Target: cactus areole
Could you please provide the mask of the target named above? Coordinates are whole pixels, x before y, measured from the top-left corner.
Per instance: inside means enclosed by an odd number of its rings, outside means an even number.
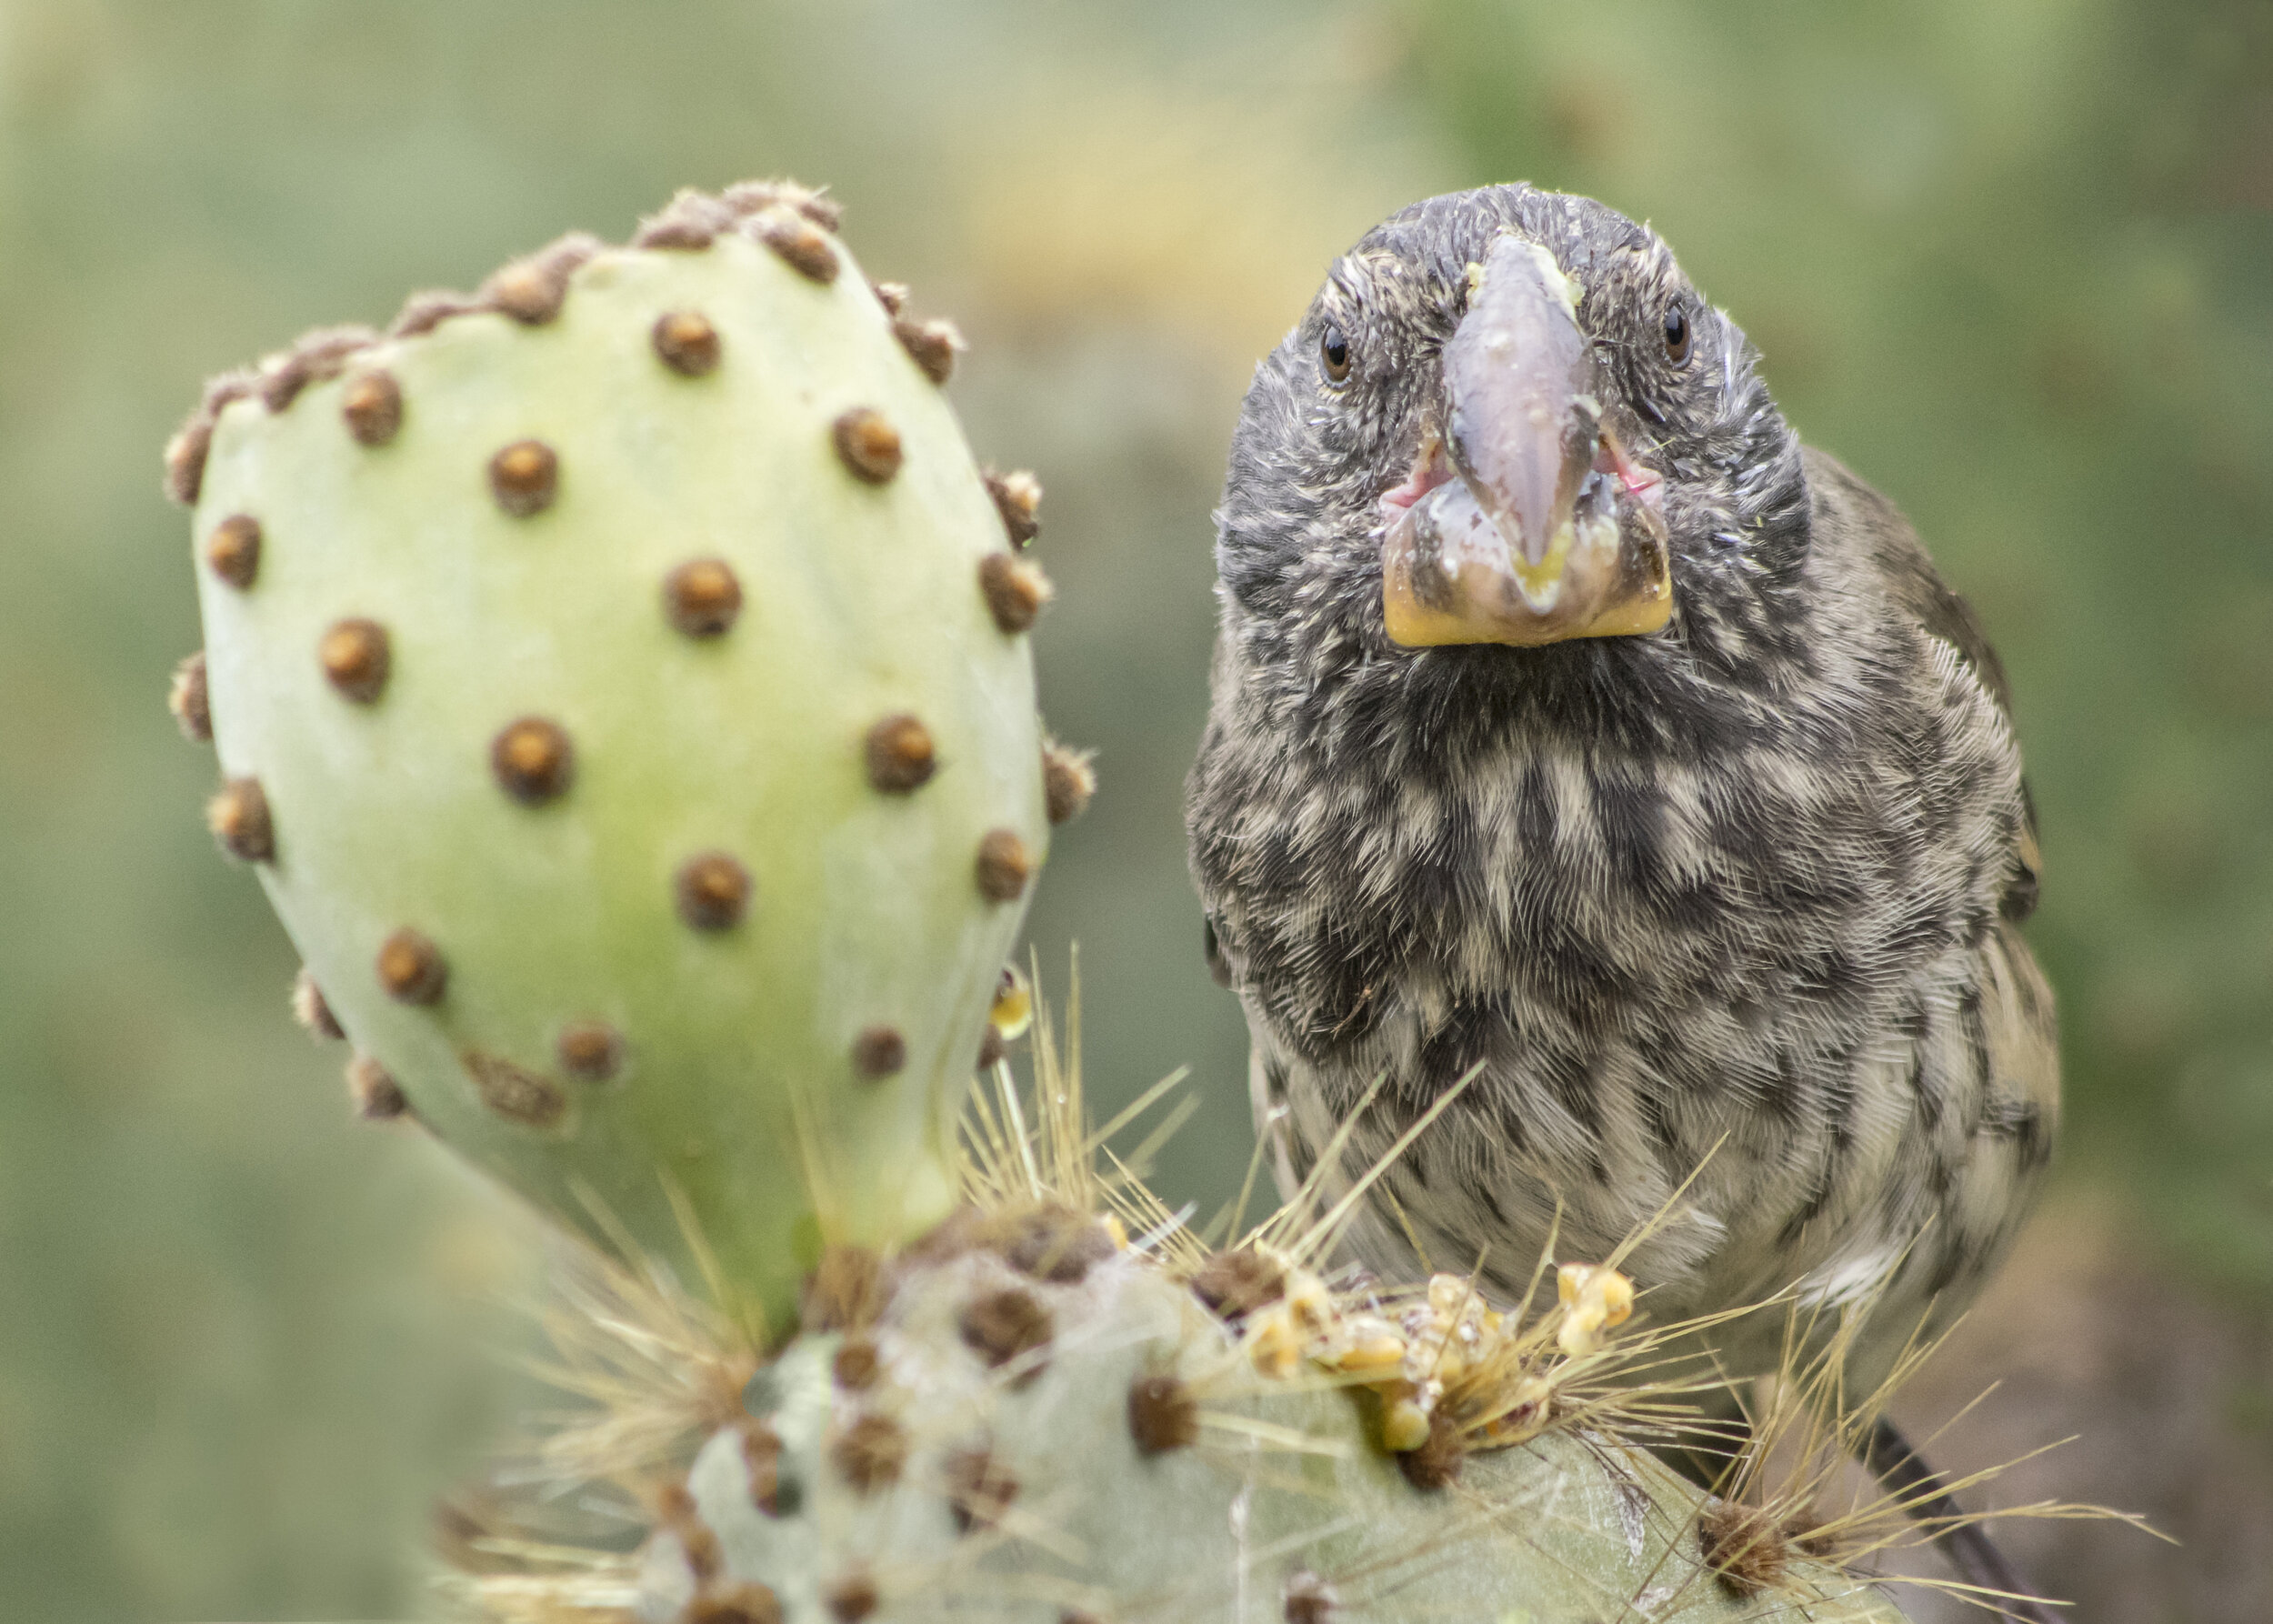
[[[421,296],[390,336],[337,328],[215,386],[168,456],[171,487],[191,502],[205,641],[203,691],[225,787],[211,815],[226,848],[254,866],[337,1025],[425,1125],[482,1167],[582,1230],[688,1264],[706,1247],[727,1289],[786,1332],[797,1282],[826,1243],[886,1246],[936,1222],[953,1201],[952,1124],[1049,828],[1029,647],[989,596],[1009,554],[1005,518],[924,358],[833,236],[834,208],[802,188],[747,185],[714,198],[686,193],[627,249],[572,238],[500,274],[482,297]],[[872,738],[885,721],[927,750],[925,771],[878,784]]]

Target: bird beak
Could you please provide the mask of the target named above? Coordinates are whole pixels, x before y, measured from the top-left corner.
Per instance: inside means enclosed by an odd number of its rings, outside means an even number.
[[[1673,603],[1660,476],[1632,462],[1604,419],[1591,346],[1577,325],[1575,289],[1547,249],[1502,233],[1481,265],[1470,265],[1468,309],[1444,348],[1441,428],[1427,434],[1409,480],[1384,496],[1384,613],[1388,637],[1405,647],[1489,643],[1530,646],[1573,638],[1650,633],[1667,624]]]

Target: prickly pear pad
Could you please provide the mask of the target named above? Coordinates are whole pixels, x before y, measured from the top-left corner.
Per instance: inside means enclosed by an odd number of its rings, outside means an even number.
[[[750,1385],[749,1413],[705,1442],[684,1484],[659,1496],[657,1527],[638,1564],[632,1616],[646,1624],[775,1619],[786,1624],[983,1619],[1006,1624],[1200,1619],[1232,1624],[1644,1619],[1707,1624],[1799,1618],[1836,1624],[1901,1624],[1867,1581],[1801,1559],[1772,1595],[1738,1596],[1701,1560],[1695,1529],[1698,1494],[1644,1452],[1569,1424],[1474,1460],[1458,1484],[1421,1489],[1367,1436],[1366,1405],[1321,1382],[1259,1378],[1241,1348],[1166,1270],[1123,1252],[1069,1282],[1042,1282],[983,1252],[910,1271],[868,1339],[877,1349],[875,1373],[846,1382],[842,1337],[812,1336],[793,1344]],[[1031,1298],[1055,1334],[1046,1345],[996,1366],[973,1343],[972,1308],[1004,1293]],[[1137,1422],[1148,1382],[1180,1389],[1193,1424],[1177,1442],[1148,1449]]]
[[[728,224],[655,248],[577,249],[556,308],[471,301],[398,338],[334,341],[303,381],[224,387],[203,460],[175,489],[194,491],[208,694],[224,780],[257,783],[273,837],[259,876],[340,1026],[440,1137],[555,1213],[684,1260],[686,1220],[776,1326],[822,1241],[882,1244],[924,1228],[951,1204],[950,1126],[1048,827],[1029,652],[989,609],[980,563],[1006,547],[1004,521],[946,403],[866,279],[805,210],[708,208]],[[867,736],[887,717],[914,717],[928,745],[928,770],[911,787],[876,781]],[[252,566],[207,545],[240,515],[258,521]],[[1016,853],[1015,889],[981,853]]]

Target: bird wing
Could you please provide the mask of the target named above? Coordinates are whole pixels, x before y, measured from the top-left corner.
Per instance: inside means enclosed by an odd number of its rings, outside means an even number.
[[[1805,454],[1811,487],[1844,506],[1867,536],[1869,551],[1898,601],[1924,633],[1951,647],[1995,703],[2009,727],[2012,720],[2011,687],[2003,665],[1971,605],[1944,580],[1908,521],[1892,503],[1854,475],[1835,457],[1809,446]],[[2002,897],[2004,917],[2018,922],[2034,911],[2039,895],[2042,861],[2033,798],[2025,776],[2021,787],[2024,817],[2015,848],[2015,869]]]

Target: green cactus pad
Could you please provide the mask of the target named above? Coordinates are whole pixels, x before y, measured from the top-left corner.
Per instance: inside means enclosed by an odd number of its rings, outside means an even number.
[[[999,611],[1006,522],[935,381],[953,357],[952,329],[900,319],[831,236],[834,211],[795,187],[683,196],[628,249],[575,239],[499,274],[480,298],[415,300],[393,336],[336,330],[216,387],[168,457],[175,494],[193,498],[205,642],[203,690],[227,789],[212,811],[217,835],[256,867],[332,1018],[420,1122],[546,1208],[685,1263],[688,1219],[732,1286],[784,1325],[796,1280],[825,1240],[885,1244],[934,1222],[952,1201],[951,1122],[1049,827],[1029,652]]]
[[[1703,1563],[1698,1494],[1650,1457],[1609,1437],[1569,1427],[1467,1459],[1456,1481],[1421,1489],[1373,1443],[1367,1403],[1357,1392],[1258,1377],[1239,1343],[1167,1269],[1124,1250],[1078,1270],[981,1249],[903,1270],[876,1320],[852,1334],[809,1336],[792,1345],[751,1384],[748,1419],[716,1433],[696,1456],[684,1489],[667,1489],[636,1580],[640,1620],[782,1620],[788,1624],[982,1619],[1001,1624],[1209,1619],[1233,1624],[1327,1624],[1331,1619],[1547,1624],[1638,1618],[1696,1624],[1792,1618],[1845,1624],[1898,1624],[1900,1615],[1865,1581],[1794,1553],[1767,1587],[1735,1586]]]

